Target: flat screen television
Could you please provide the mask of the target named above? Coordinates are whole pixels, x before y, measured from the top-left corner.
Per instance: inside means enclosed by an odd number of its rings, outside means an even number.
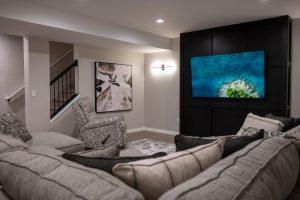
[[[191,58],[192,93],[193,97],[214,98],[265,98],[265,51],[252,51],[250,52],[246,52],[227,54],[206,56],[194,57]]]

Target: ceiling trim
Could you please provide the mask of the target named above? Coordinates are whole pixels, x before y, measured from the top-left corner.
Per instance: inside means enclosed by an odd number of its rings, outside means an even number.
[[[73,14],[23,1],[11,0],[0,0],[0,21],[1,29],[5,31],[4,27],[10,27],[10,32],[18,32],[18,34],[30,34],[36,36],[48,36],[53,34],[57,36],[56,39],[62,32],[68,34],[67,38],[75,38],[86,42],[83,44],[88,44],[92,43],[98,45],[105,42],[107,46],[111,42],[113,46],[119,43],[129,49],[133,47],[142,51],[143,47],[147,49],[148,48],[147,52],[151,52],[153,47],[153,51],[167,50],[171,50],[171,39],[145,32],[116,25],[102,21],[94,20],[94,19]],[[21,27],[14,27],[16,25],[23,26]],[[62,40],[66,37],[61,35]],[[88,42],[89,38],[93,42]]]

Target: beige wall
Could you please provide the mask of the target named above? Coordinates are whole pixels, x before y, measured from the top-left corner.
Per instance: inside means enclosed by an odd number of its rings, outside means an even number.
[[[5,113],[11,111],[16,113],[18,118],[23,121],[25,120],[25,115],[24,108],[25,104],[24,100],[24,96],[9,104],[4,98],[14,92],[24,84],[24,78],[23,55],[23,44],[22,37],[0,34],[0,113]]]
[[[25,82],[25,102],[26,124],[28,129],[32,132],[41,132],[47,130],[49,126],[50,114],[50,102],[49,69],[49,45],[48,41],[43,39],[37,38],[30,38],[24,37],[24,60]],[[36,93],[35,95],[32,93]]]
[[[94,62],[99,61],[110,62],[115,63],[128,64],[132,65],[133,81],[133,110],[129,111],[122,112],[125,116],[127,123],[128,129],[139,128],[144,126],[144,54],[124,51],[113,50],[88,46],[80,45],[78,46],[79,56],[79,91],[82,96],[87,96],[91,97],[94,101],[95,96],[94,91]]]
[[[179,38],[172,40],[172,51],[157,53],[145,54],[145,127],[149,128],[160,129],[170,131],[179,132],[179,92],[180,94],[179,85]],[[157,69],[161,64],[170,65],[173,67],[171,68],[166,68],[164,72],[160,69]]]
[[[50,121],[49,100],[50,96],[49,75],[49,42],[43,39],[30,37],[31,38],[24,38],[25,81],[26,88],[25,92],[26,100],[26,123],[30,132],[54,131],[61,132],[68,135],[76,135],[75,119],[74,118],[70,107],[65,110],[65,112],[53,120]],[[94,61],[102,61],[131,64],[133,68],[133,111],[122,112],[125,116],[128,125],[128,129],[138,128],[144,126],[144,55],[140,53],[136,53],[130,52],[91,47],[92,46],[77,45],[79,46],[75,46],[75,57],[79,59],[79,91],[81,96],[90,96],[93,101],[94,99]],[[33,90],[36,94],[36,96],[32,95]]]
[[[292,84],[291,89],[292,93],[291,98],[291,115],[299,118],[300,114],[300,66],[300,19],[296,19],[294,20],[293,21],[293,30],[292,39],[293,37],[292,44]]]

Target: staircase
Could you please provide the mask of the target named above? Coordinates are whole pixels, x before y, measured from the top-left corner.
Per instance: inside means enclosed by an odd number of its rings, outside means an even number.
[[[75,62],[65,69],[50,82],[50,115],[51,119],[55,116],[67,105],[78,95],[75,85],[76,83],[75,77],[76,73],[76,69],[78,65],[78,61],[76,59]]]
[[[74,45],[72,44],[53,41],[49,41],[49,53],[50,75],[50,115],[51,119],[54,117],[64,109],[78,94],[76,90],[76,81],[77,69],[78,63],[74,56]]]

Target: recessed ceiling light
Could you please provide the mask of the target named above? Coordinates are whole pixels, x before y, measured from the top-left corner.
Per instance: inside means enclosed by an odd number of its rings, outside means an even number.
[[[162,18],[158,18],[156,21],[156,23],[160,24],[164,23],[164,20]]]

